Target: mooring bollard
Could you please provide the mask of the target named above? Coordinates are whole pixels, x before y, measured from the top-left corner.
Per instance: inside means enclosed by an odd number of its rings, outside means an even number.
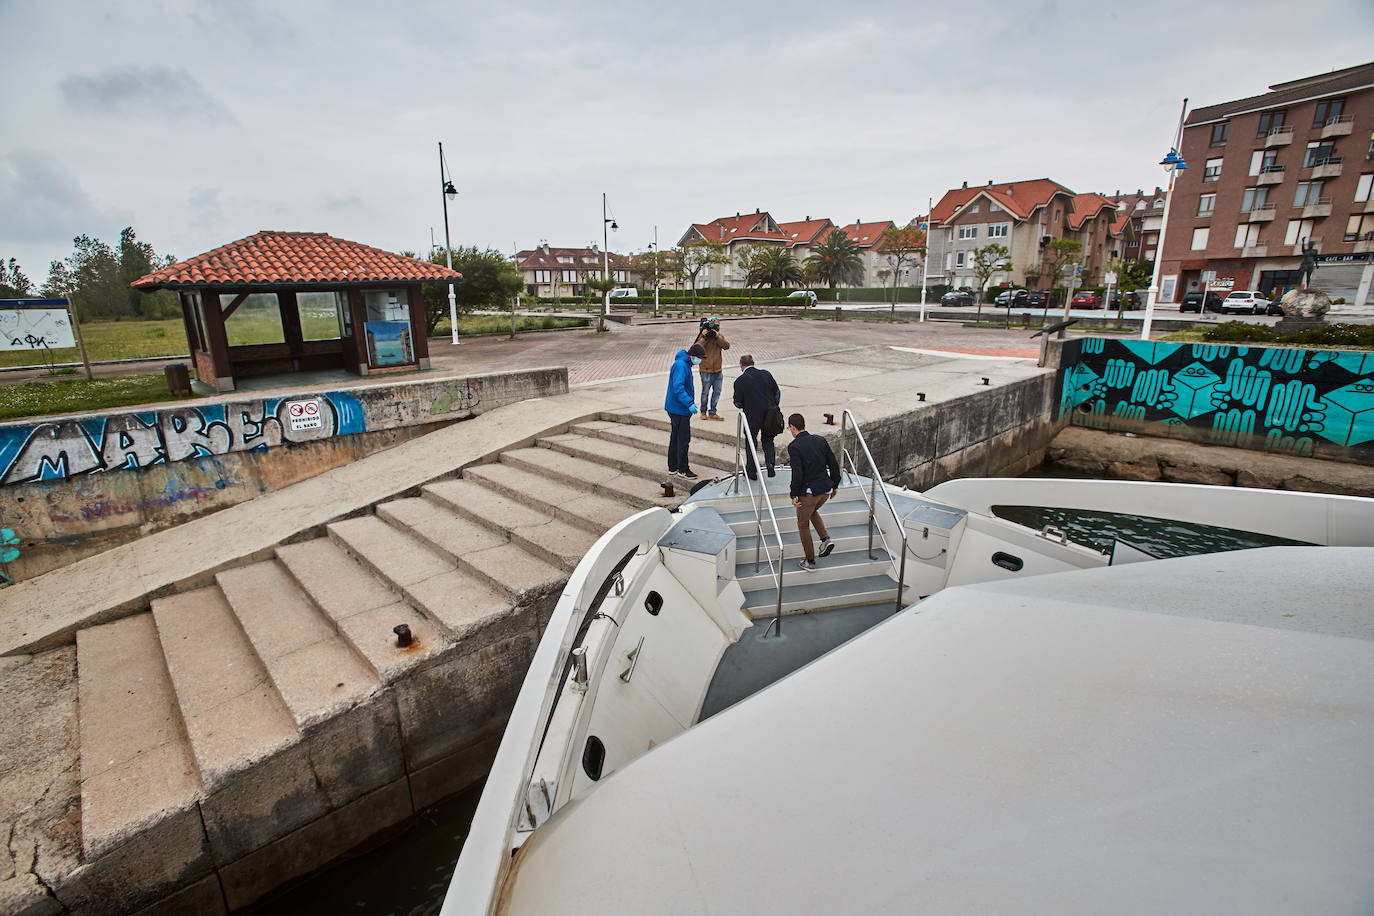
[[[923,402],[926,400],[926,394],[923,392],[917,392],[918,401]]]
[[[393,631],[396,635],[397,639],[396,644],[399,647],[407,647],[412,643],[413,639],[409,626],[406,624],[401,624],[394,627]]]
[[[663,491],[663,496],[666,498],[670,498],[674,496],[675,492],[673,484],[670,482],[665,482],[661,484]]]
[[[832,413],[825,413],[824,416],[826,425],[835,425],[834,414]]]

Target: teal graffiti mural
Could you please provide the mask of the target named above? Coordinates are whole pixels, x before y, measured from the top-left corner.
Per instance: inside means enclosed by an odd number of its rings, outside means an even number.
[[[305,442],[366,431],[363,407],[352,394],[331,391],[323,395],[263,399],[231,403],[176,407],[162,410],[51,421],[30,426],[20,425],[0,427],[0,485],[53,481],[86,474],[134,469],[238,451],[264,450],[284,444]]]
[[[1374,462],[1374,354],[1267,347],[1183,344],[1087,338],[1065,347],[1057,400],[1060,417],[1071,416],[1073,423],[1105,429],[1133,427],[1147,421],[1218,444],[1238,445],[1301,455],[1311,454],[1315,444],[1324,442],[1350,449],[1354,460]]]
[[[13,579],[3,567],[18,558],[20,552],[19,548],[20,540],[13,530],[6,528],[0,528],[0,588],[13,584]]]

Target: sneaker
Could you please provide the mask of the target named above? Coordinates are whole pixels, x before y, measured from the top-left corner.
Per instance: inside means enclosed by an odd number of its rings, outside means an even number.
[[[767,470],[767,475],[770,477],[775,477],[776,475],[775,469],[770,466]]]
[[[803,559],[799,563],[799,568],[803,571],[811,572],[817,570],[817,564],[812,560]]]
[[[829,556],[834,549],[833,539],[827,538],[821,540],[820,550],[818,556],[823,558]]]
[[[698,475],[689,470],[678,472],[678,476],[688,480],[694,480],[698,479]]]

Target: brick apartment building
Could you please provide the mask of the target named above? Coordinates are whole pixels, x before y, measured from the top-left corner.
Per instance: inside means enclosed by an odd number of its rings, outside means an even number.
[[[1367,300],[1374,263],[1374,201],[1371,197],[1371,180],[1374,176],[1374,62],[1271,86],[1266,94],[1194,109],[1186,119],[1180,152],[1189,167],[1177,176],[1164,239],[1160,302],[1178,302],[1183,292],[1207,287],[1221,291],[1249,289],[1278,293],[1298,283],[1304,243],[1314,244],[1320,253],[1312,285],[1361,303]]]
[[[1129,223],[1129,230],[1123,229],[1121,233],[1121,258],[1127,261],[1153,262],[1156,257],[1166,195],[1166,190],[1157,186],[1150,193],[1140,189],[1131,194],[1123,194],[1119,191],[1107,198],[1118,208],[1118,224]]]

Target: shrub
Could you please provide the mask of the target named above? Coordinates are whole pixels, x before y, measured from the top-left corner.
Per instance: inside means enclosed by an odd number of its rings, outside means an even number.
[[[1293,333],[1279,334],[1273,326],[1255,325],[1238,321],[1228,321],[1207,329],[1203,334],[1204,340],[1220,342],[1298,344],[1318,346],[1338,346],[1374,349],[1374,325],[1328,324],[1309,328]]]

